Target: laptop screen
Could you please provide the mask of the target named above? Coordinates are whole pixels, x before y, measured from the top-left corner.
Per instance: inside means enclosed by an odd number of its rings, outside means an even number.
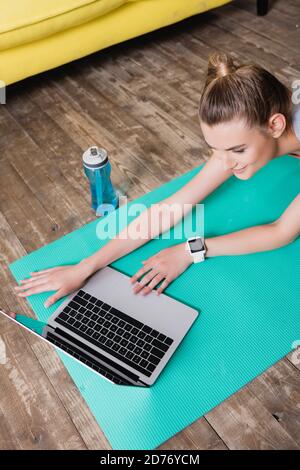
[[[79,341],[72,335],[67,333],[62,329],[58,328],[54,329],[44,322],[23,315],[10,313],[0,310],[0,313],[4,315],[9,319],[23,328],[40,337],[47,342],[61,350],[85,366],[91,369],[96,373],[100,374],[104,378],[118,385],[137,385],[138,377],[118,365],[106,357]]]

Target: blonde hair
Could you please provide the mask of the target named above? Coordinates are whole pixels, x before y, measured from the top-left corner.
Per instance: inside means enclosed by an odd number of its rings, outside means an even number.
[[[235,118],[243,118],[249,127],[265,127],[273,113],[280,113],[284,115],[286,119],[286,131],[290,130],[292,126],[292,108],[291,91],[272,74],[262,67],[256,64],[235,65],[233,59],[229,54],[216,52],[209,57],[206,80],[202,92],[199,105],[199,119],[209,125],[215,125],[223,122],[227,122]]]

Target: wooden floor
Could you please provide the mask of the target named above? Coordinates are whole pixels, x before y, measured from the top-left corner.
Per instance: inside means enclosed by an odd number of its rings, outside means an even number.
[[[0,307],[33,315],[26,301],[18,298],[14,292],[15,282],[8,269],[9,263],[94,219],[89,203],[89,190],[81,168],[81,153],[93,143],[108,149],[113,169],[113,183],[130,198],[135,198],[198,165],[208,157],[198,124],[197,107],[209,52],[218,49],[230,52],[240,61],[254,60],[272,71],[288,85],[300,77],[299,33],[300,29],[300,5],[298,0],[279,0],[271,2],[271,10],[267,17],[256,17],[254,1],[238,0],[231,4],[192,18],[178,24],[127,42],[9,87],[7,94],[7,105],[0,107]],[[6,345],[7,361],[0,366],[0,449],[110,449],[110,445],[53,349],[37,338],[0,317],[0,341]],[[162,445],[160,449],[300,449],[300,371],[291,356],[285,358],[222,404]]]

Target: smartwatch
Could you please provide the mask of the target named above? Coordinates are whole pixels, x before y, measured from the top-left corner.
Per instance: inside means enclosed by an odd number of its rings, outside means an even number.
[[[190,253],[193,258],[194,263],[196,263],[201,262],[205,260],[206,248],[205,244],[204,239],[203,237],[190,237],[189,239],[188,237],[186,244],[186,248]]]

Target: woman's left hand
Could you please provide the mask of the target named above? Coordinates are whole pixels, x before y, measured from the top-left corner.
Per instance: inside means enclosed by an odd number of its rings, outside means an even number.
[[[14,319],[16,318],[16,313],[8,310],[8,311],[1,309],[1,312]]]
[[[131,279],[131,283],[135,283],[143,274],[144,276],[141,281],[134,286],[134,293],[141,291],[142,295],[146,295],[158,284],[163,280],[162,284],[157,290],[158,295],[176,278],[192,264],[193,260],[188,250],[186,250],[186,242],[170,247],[161,251],[142,262],[144,265]]]

